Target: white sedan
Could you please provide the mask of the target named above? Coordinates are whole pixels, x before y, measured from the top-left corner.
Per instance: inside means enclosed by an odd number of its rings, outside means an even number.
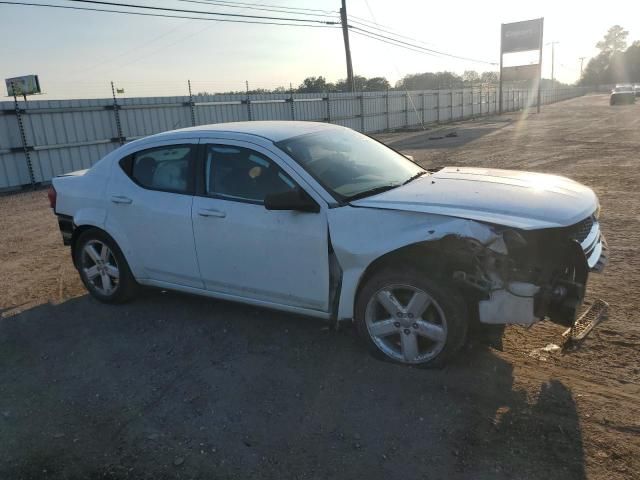
[[[126,144],[106,156],[89,169],[54,178],[49,195],[65,244],[71,246],[73,260],[88,291],[102,302],[120,302],[131,298],[138,285],[153,286],[323,318],[335,322],[352,319],[371,352],[387,360],[418,365],[441,365],[463,344],[471,324],[530,324],[545,318],[570,326],[583,299],[589,270],[601,271],[606,261],[606,246],[598,224],[599,204],[593,190],[566,178],[543,174],[479,168],[444,168],[430,172],[383,144],[347,128],[323,123],[274,121],[217,124],[162,133]]]

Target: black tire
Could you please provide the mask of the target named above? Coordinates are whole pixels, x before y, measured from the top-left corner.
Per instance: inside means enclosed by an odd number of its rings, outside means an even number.
[[[429,279],[425,273],[412,267],[399,266],[392,268],[384,268],[370,276],[361,287],[356,298],[355,313],[355,322],[358,332],[371,354],[377,358],[396,363],[406,364],[426,368],[438,368],[443,366],[464,344],[466,340],[469,320],[467,306],[464,298],[457,289],[439,280]],[[438,312],[444,313],[446,329],[444,336],[444,344],[435,355],[428,359],[408,362],[389,355],[374,340],[369,332],[366,317],[368,307],[372,298],[387,287],[395,285],[407,285],[425,292],[433,301],[430,307],[425,310],[425,315],[429,309],[438,308]],[[393,332],[384,342],[398,345],[403,343],[402,334],[412,327],[406,328],[400,326],[397,338]],[[385,317],[388,312],[384,311]]]
[[[91,229],[79,234],[74,250],[74,263],[86,288],[93,297],[104,303],[123,303],[134,297],[138,286],[132,274],[125,258],[116,242],[107,234],[103,231],[98,229]],[[100,289],[101,281],[97,274],[95,282],[89,279],[86,268],[91,257],[85,252],[85,247],[90,244],[97,245],[103,244],[107,246],[110,252],[108,256],[108,262],[100,266],[96,265],[96,269],[117,266],[118,277],[108,276],[113,288],[106,293]]]

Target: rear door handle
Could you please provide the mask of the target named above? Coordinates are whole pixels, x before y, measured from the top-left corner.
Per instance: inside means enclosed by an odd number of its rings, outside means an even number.
[[[120,204],[130,204],[132,203],[132,199],[125,196],[117,195],[113,195],[112,197],[111,195],[111,200],[113,203]]]
[[[214,209],[201,209],[197,211],[199,215],[205,217],[215,217],[222,218],[226,217],[226,213],[222,211]]]

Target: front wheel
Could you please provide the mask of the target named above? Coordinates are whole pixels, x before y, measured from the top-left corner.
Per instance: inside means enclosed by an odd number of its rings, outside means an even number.
[[[75,252],[75,263],[85,287],[97,299],[106,303],[121,303],[131,298],[135,292],[136,282],[120,249],[113,239],[105,233],[96,229],[92,229],[81,234],[77,241]]]
[[[399,363],[428,367],[439,367],[465,343],[467,331],[468,319],[465,301],[457,290],[444,284],[430,279],[422,272],[407,268],[399,268],[392,270],[386,269],[375,274],[366,281],[358,295],[356,306],[355,319],[358,331],[371,352],[379,358]]]

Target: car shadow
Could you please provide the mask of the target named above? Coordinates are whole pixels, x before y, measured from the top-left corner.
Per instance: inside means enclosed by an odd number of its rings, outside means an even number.
[[[584,458],[579,421],[571,391],[558,380],[542,385],[536,400],[514,383],[513,367],[491,349],[477,343],[463,351],[447,368],[436,370],[409,368],[372,359],[359,343],[352,328],[331,331],[325,323],[309,318],[174,293],[150,292],[130,304],[115,306],[102,304],[87,296],[40,306],[0,320],[0,478],[154,478],[471,478],[475,479],[584,478]]]

